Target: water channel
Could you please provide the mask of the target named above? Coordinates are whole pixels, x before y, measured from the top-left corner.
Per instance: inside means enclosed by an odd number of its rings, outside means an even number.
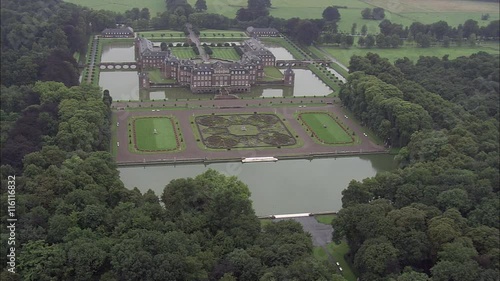
[[[137,187],[143,193],[150,189],[160,196],[163,191],[164,186],[174,179],[189,177],[194,177],[210,168],[218,171],[226,175],[236,176],[247,185],[252,193],[251,197],[256,214],[260,216],[275,214],[314,212],[337,211],[342,207],[341,194],[351,180],[360,180],[373,176],[378,172],[393,170],[397,167],[391,155],[368,155],[352,157],[326,158],[310,160],[283,160],[273,163],[235,163],[197,164],[166,166],[124,167],[119,168],[120,176],[126,187],[130,189]]]
[[[103,46],[101,58],[101,62],[135,62],[135,56],[134,45],[132,41],[127,43],[123,42],[114,42],[112,43],[106,44]]]

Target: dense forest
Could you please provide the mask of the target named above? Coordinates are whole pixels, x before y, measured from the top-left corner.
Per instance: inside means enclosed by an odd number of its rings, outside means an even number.
[[[342,194],[343,207],[334,223],[334,239],[339,240],[345,237],[349,243],[351,261],[360,274],[361,280],[416,280],[449,281],[497,280],[500,272],[499,219],[500,202],[498,197],[499,187],[499,56],[479,53],[468,57],[462,57],[452,60],[447,58],[423,57],[415,62],[400,58],[394,65],[375,54],[351,58],[350,69],[352,73],[340,94],[343,104],[363,122],[389,143],[403,147],[397,156],[401,168],[393,172],[382,173],[361,182],[353,181]]]

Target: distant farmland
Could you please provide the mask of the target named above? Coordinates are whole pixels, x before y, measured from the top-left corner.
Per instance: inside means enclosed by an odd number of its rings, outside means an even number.
[[[312,1],[294,0],[271,0],[272,6],[269,13],[274,17],[287,18],[297,17],[304,18],[321,18],[323,10],[328,6],[334,5],[344,7],[340,9],[341,19],[338,24],[340,31],[349,31],[353,23],[357,24],[359,30],[361,26],[366,24],[370,33],[377,33],[379,21],[361,19],[361,10],[368,8],[381,7],[385,9],[386,18],[395,23],[399,23],[406,26],[416,21],[424,23],[431,23],[443,20],[454,26],[462,24],[468,19],[477,20],[480,26],[487,25],[490,21],[499,19],[499,4],[490,2],[445,0],[399,0],[395,1],[379,0],[316,0]],[[131,0],[116,1],[106,0],[64,0],[68,2],[97,9],[103,9],[121,12],[134,8],[149,8],[152,17],[166,10],[165,0],[146,0],[139,2]],[[206,0],[209,13],[215,13],[222,14],[230,18],[234,18],[238,9],[247,6],[247,0]],[[490,13],[490,17],[487,21],[481,20],[481,14]],[[187,0],[193,6],[197,0]]]

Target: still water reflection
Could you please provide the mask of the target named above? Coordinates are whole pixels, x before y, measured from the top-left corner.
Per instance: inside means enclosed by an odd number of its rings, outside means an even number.
[[[214,169],[224,174],[236,176],[248,186],[252,194],[253,206],[259,216],[274,214],[279,214],[309,212],[338,211],[341,207],[341,193],[352,179],[359,180],[373,176],[378,172],[391,170],[397,168],[391,155],[368,155],[370,156],[330,158],[307,160],[284,160],[273,163],[220,163],[207,165],[199,164],[168,166],[125,167],[119,168],[121,178],[127,188],[137,187],[143,192],[152,189],[157,195],[161,195],[164,186],[173,179],[189,177],[194,177],[210,168]]]

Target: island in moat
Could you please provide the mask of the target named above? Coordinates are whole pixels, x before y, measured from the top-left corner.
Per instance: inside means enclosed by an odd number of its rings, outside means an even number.
[[[96,40],[102,41],[127,38],[133,41],[135,62],[100,62],[99,66],[102,71],[114,70],[120,66],[136,66],[127,69],[137,71],[140,91],[182,88],[200,95],[197,99],[114,101],[112,107],[114,111],[112,117],[116,120],[114,150],[118,165],[128,165],[165,163],[239,161],[246,159],[267,159],[308,158],[357,154],[386,153],[386,147],[375,143],[355,120],[347,117],[349,113],[341,107],[335,95],[301,96],[299,92],[290,97],[274,97],[270,99],[249,99],[246,95],[255,85],[271,85],[275,87],[293,87],[295,80],[295,71],[314,64],[325,65],[330,62],[319,60],[279,60],[261,41],[261,37],[287,38],[273,28],[247,28],[240,43],[221,42],[208,44],[200,42],[199,34],[195,33],[191,25],[187,23],[185,43],[158,44],[127,27],[104,30]],[[187,59],[179,50],[192,52],[193,57]],[[221,50],[235,56],[220,56]],[[329,91],[336,94],[334,88]]]

